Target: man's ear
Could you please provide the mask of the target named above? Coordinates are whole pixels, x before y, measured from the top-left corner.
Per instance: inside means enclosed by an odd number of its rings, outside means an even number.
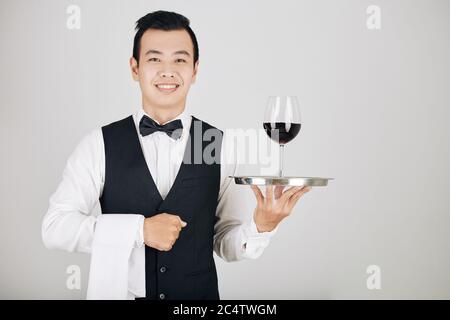
[[[133,79],[136,81],[139,81],[138,67],[138,63],[134,57],[131,57],[130,60],[130,67]]]
[[[194,71],[192,79],[191,84],[194,84],[195,83],[198,70],[199,61],[198,59],[194,66]]]

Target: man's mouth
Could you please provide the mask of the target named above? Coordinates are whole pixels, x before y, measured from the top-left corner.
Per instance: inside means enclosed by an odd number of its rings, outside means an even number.
[[[155,86],[160,92],[167,93],[171,93],[175,91],[176,91],[179,86],[178,84],[156,84]]]

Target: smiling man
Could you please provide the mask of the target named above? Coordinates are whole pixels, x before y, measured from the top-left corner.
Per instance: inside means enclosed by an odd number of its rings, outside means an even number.
[[[50,205],[42,225],[43,242],[49,248],[91,253],[91,261],[88,294],[88,299],[219,299],[218,281],[213,252],[228,262],[259,257],[282,220],[289,215],[299,199],[310,188],[291,188],[285,191],[268,188],[265,196],[258,187],[252,187],[257,203],[254,210],[247,210],[244,205],[245,199],[228,177],[236,172],[236,163],[225,159],[227,142],[219,129],[190,115],[186,107],[186,99],[191,85],[195,83],[199,62],[199,51],[197,41],[187,18],[174,12],[157,11],[138,19],[130,66],[133,79],[139,82],[142,95],[142,105],[130,116],[97,129],[86,135],[71,155],[66,165],[62,181],[50,199]],[[217,161],[192,161],[192,156],[203,154],[210,143],[216,144],[212,156]],[[99,200],[102,213],[97,217],[91,213]],[[212,133],[213,142],[203,139],[206,132]]]

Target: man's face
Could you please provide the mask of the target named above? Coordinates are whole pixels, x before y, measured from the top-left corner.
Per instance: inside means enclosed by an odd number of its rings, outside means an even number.
[[[191,85],[195,82],[198,65],[198,60],[194,67],[193,61],[194,57],[192,40],[186,30],[177,30],[167,31],[161,30],[149,29],[144,32],[140,42],[139,66],[133,56],[130,60],[130,64],[132,71],[133,79],[139,82],[142,94],[143,104],[158,108],[175,108],[185,105],[186,98]]]

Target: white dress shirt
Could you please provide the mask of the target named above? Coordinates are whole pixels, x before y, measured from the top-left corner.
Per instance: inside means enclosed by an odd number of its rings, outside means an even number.
[[[57,248],[72,252],[82,252],[91,253],[91,260],[88,290],[88,299],[132,299],[145,296],[145,247],[143,241],[143,228],[144,216],[138,213],[110,214],[95,216],[91,213],[102,194],[105,178],[105,158],[104,143],[101,128],[97,128],[83,137],[67,161],[61,182],[49,201],[49,208],[42,222],[42,239],[47,248]],[[237,167],[236,160],[228,157],[227,149],[234,146],[224,133],[222,145],[220,173],[220,187],[216,215],[218,219],[214,227],[214,252],[225,261],[238,261],[246,258],[255,259],[259,257],[276,231],[259,233],[253,219],[253,211],[257,201],[241,186],[236,186],[228,176],[235,174]],[[192,118],[186,109],[173,120],[180,119],[183,125],[182,134],[178,140],[173,139],[163,132],[155,132],[144,137],[139,132],[139,121],[146,114],[143,108],[139,108],[133,115],[143,153],[150,172],[163,199],[165,198],[174,182],[182,162]]]

